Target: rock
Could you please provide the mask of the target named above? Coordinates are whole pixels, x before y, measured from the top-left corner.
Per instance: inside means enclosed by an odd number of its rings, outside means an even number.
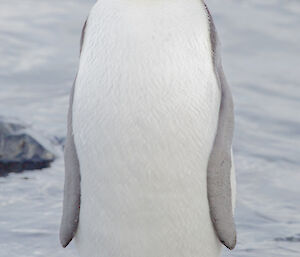
[[[26,170],[43,169],[41,168],[49,167],[50,163],[55,159],[55,155],[48,150],[45,146],[42,139],[38,139],[38,137],[34,137],[34,134],[28,129],[24,126],[14,122],[7,122],[0,120],[0,176],[5,175],[10,172],[20,172]]]

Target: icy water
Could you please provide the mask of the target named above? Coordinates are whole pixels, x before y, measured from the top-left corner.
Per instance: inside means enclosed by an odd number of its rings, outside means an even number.
[[[300,119],[299,115],[300,105],[300,2],[296,0],[208,0],[207,3],[214,17],[223,46],[223,61],[227,77],[232,87],[236,106],[236,128],[234,146],[238,185],[238,194],[236,216],[238,232],[238,246],[233,252],[225,250],[223,256],[248,257],[300,257]],[[15,117],[25,122],[50,139],[64,136],[68,95],[77,67],[80,30],[93,0],[46,0],[42,1],[30,0],[1,0],[0,18],[0,116]],[[12,174],[5,178],[0,178],[0,257],[33,257],[37,256],[58,257],[77,257],[73,243],[68,249],[61,249],[58,240],[58,231],[62,207],[63,163],[61,156],[61,149],[58,149],[58,160],[48,169],[20,174]]]

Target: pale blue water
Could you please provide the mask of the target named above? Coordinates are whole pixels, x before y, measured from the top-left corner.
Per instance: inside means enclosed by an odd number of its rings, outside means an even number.
[[[207,3],[214,17],[223,46],[224,67],[229,81],[232,87],[236,106],[236,129],[234,146],[238,185],[238,197],[236,215],[238,231],[238,244],[236,250],[232,252],[225,250],[223,256],[248,257],[300,257],[300,251],[300,70],[300,2],[296,0],[208,0]],[[68,94],[77,69],[79,41],[81,28],[93,0],[47,0],[43,1],[27,0],[1,0],[0,13],[0,115],[18,118],[32,125],[33,128],[50,138],[64,136]],[[0,257],[22,257],[47,256],[52,257],[77,256],[73,245],[66,249],[61,249],[58,240],[58,229],[61,215],[63,176],[63,161],[60,156],[51,168],[40,171],[29,172],[19,175],[13,174],[6,178],[0,178]]]

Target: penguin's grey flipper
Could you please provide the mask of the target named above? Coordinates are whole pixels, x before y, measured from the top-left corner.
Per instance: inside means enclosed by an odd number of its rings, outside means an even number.
[[[219,44],[215,27],[211,16],[207,8],[210,24],[210,28],[211,42],[213,54],[213,62],[217,80],[221,93],[221,99],[217,131],[211,154],[208,163],[207,177],[208,197],[211,217],[214,227],[219,239],[227,248],[232,249],[236,246],[236,231],[233,214],[232,201],[231,176],[232,160],[231,153],[234,125],[234,109],[232,96],[223,71],[219,49]]]
[[[60,241],[62,246],[65,247],[68,245],[73,238],[76,232],[79,220],[80,204],[80,196],[81,192],[80,187],[80,167],[75,145],[73,132],[72,121],[73,100],[76,83],[76,78],[73,84],[71,91],[68,114],[67,133],[64,152],[65,166],[65,178],[64,191],[63,210],[63,214],[60,229]],[[80,47],[80,52],[81,52],[83,44],[86,24],[85,22],[82,32]]]
[[[76,79],[71,90],[70,102],[68,116],[68,122],[67,135],[66,139],[64,152],[65,166],[65,178],[64,191],[63,210],[63,214],[60,229],[60,241],[62,246],[65,247],[68,245],[73,238],[76,232],[79,220],[80,202],[80,168],[75,145],[74,140],[72,125],[72,108]]]

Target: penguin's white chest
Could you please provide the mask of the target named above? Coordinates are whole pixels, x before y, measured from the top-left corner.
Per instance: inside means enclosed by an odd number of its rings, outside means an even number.
[[[80,219],[76,239],[80,254],[84,257],[206,257],[219,256],[220,244],[215,235],[209,214],[206,183],[206,169],[217,126],[220,93],[213,70],[208,20],[204,6],[200,0],[170,0],[160,1],[102,0],[95,5],[89,16],[76,86],[73,108],[73,127],[75,142],[81,170],[81,200]]]

